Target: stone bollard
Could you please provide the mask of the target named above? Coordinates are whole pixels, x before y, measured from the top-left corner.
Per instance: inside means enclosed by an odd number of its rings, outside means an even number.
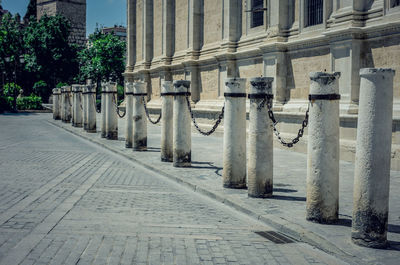
[[[58,120],[62,119],[61,118],[60,109],[60,101],[61,95],[60,90],[59,88],[55,88],[54,90],[53,88],[53,119]]]
[[[82,118],[83,128],[86,132],[88,129],[88,103],[87,105],[88,97],[88,87],[85,85],[83,85],[81,86],[82,90]]]
[[[356,152],[353,203],[352,232],[351,235],[352,241],[358,245],[375,248],[385,248],[387,244],[388,212],[389,208],[390,167],[391,157],[392,120],[393,98],[393,79],[395,72],[393,69],[384,69],[366,68],[360,70],[361,81],[360,86],[359,112],[358,117]]]
[[[107,91],[105,95],[106,97],[105,104],[106,124],[106,138],[110,140],[118,140],[118,126],[117,103],[117,84],[114,82],[110,82],[106,84]]]
[[[273,192],[273,139],[272,122],[269,118],[268,114],[268,110],[266,106],[267,102],[265,101],[272,101],[272,86],[273,78],[267,77],[258,77],[250,79],[250,92],[248,96],[250,100],[249,125],[249,139],[248,162],[247,170],[248,182],[248,197],[262,198],[271,197]],[[264,104],[261,103],[265,100]]]
[[[83,119],[82,114],[83,110],[82,103],[82,89],[81,85],[72,85],[73,105],[73,111],[72,126],[77,127],[82,127]]]
[[[132,145],[133,151],[147,151],[147,123],[143,99],[147,95],[146,90],[146,83],[142,82],[134,82],[133,85],[133,115],[133,123],[132,127],[133,133]]]
[[[223,187],[228,188],[246,188],[246,87],[245,89],[246,79],[242,78],[227,78],[225,81],[225,103],[224,126],[223,157]]]
[[[126,120],[125,141],[125,147],[128,148],[132,148],[133,144],[133,104],[134,84],[131,82],[126,82],[125,87],[125,98],[126,116]]]
[[[66,86],[64,87],[63,100],[63,106],[64,104],[63,113],[63,119],[62,121],[66,123],[70,123],[71,121],[71,98],[70,96],[71,92],[71,88],[70,86]]]
[[[174,89],[172,81],[163,81],[161,85],[162,106],[161,115],[162,115],[161,119],[161,161],[166,162],[173,162],[173,111],[174,97],[173,99]]]
[[[340,73],[313,72],[309,74],[311,80],[309,97],[310,103],[309,113],[308,144],[307,186],[306,203],[306,219],[310,221],[321,223],[331,223],[337,221],[338,217],[339,199],[339,103],[340,97],[339,92],[338,81]]]
[[[191,167],[191,120],[189,110],[187,105],[186,96],[190,96],[190,81],[185,80],[173,81],[175,93],[173,105],[173,167]]]
[[[101,136],[102,138],[106,138],[106,107],[107,93],[108,89],[107,87],[107,83],[101,83],[101,90],[102,88],[101,95]]]
[[[96,125],[96,87],[93,85],[85,85],[86,89],[87,89],[86,102],[86,108],[87,132],[91,133],[95,133],[97,132]]]
[[[65,117],[65,94],[64,96],[65,92],[64,87],[63,87],[61,88],[60,89],[60,115],[61,121],[63,121],[64,123]]]

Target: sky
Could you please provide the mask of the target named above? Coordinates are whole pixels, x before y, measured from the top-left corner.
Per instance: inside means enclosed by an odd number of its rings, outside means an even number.
[[[96,23],[100,26],[111,27],[115,25],[121,25],[126,26],[126,0],[87,0],[87,15],[86,19],[87,29],[87,35],[93,33],[96,27]],[[12,14],[19,13],[22,17],[25,15],[29,0],[0,0],[2,5],[3,9],[10,11]]]

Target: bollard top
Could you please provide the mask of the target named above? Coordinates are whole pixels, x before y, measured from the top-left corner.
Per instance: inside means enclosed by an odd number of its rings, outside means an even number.
[[[89,89],[87,85],[83,85],[81,86],[82,88],[82,92],[84,93],[88,93],[89,91]]]
[[[133,82],[126,82],[125,85],[125,93],[133,93],[134,89],[134,85]]]
[[[250,88],[249,93],[252,94],[272,94],[272,83],[274,79],[275,78],[269,77],[257,77],[253,78],[250,78]]]
[[[82,92],[82,88],[81,85],[77,84],[73,84],[72,87],[72,92],[79,93],[77,92]]]
[[[161,93],[170,93],[174,92],[174,86],[172,81],[163,81],[161,85]]]
[[[65,93],[71,92],[71,86],[64,86],[63,88]]]
[[[331,73],[323,72],[311,72],[309,75],[311,80],[310,87],[310,94],[338,94],[339,92],[338,79],[340,76],[340,72]]]
[[[391,68],[363,68],[361,69],[360,70],[360,76],[375,75],[390,75],[394,76],[395,74],[395,70]]]
[[[148,83],[142,82],[133,82],[133,93],[147,93],[147,88],[146,84]]]
[[[177,80],[173,82],[174,87],[177,88],[181,87],[182,86],[188,90],[190,89],[190,86],[191,82],[187,80]]]
[[[246,93],[246,79],[244,78],[226,78],[224,84],[225,82],[225,87],[224,92],[229,93]]]
[[[88,90],[88,92],[96,93],[96,85],[92,84],[90,84],[86,85],[86,86]]]

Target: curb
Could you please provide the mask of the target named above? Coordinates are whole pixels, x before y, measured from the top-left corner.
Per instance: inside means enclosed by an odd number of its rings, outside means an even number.
[[[73,128],[68,128],[52,120],[46,121],[51,125],[66,130],[66,131],[100,146],[114,153],[122,156],[134,162],[139,164],[145,168],[185,186],[192,190],[219,202],[231,207],[240,212],[258,220],[267,225],[295,239],[300,242],[304,242],[325,252],[340,258],[346,262],[351,264],[364,264],[362,261],[358,259],[357,263],[354,262],[355,256],[339,248],[334,244],[330,242],[325,238],[313,232],[308,230],[301,226],[286,219],[267,214],[265,215],[260,215],[240,203],[228,198],[226,198],[215,192],[211,191],[189,182],[183,178],[175,176],[159,170],[155,167],[129,156],[123,153],[117,148],[112,147],[93,139],[73,130]]]

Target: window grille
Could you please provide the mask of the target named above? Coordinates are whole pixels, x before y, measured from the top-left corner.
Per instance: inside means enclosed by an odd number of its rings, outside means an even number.
[[[257,27],[263,25],[264,23],[264,15],[263,4],[263,0],[251,0],[251,11],[252,9],[251,16],[251,28]]]
[[[395,7],[400,6],[400,0],[391,0],[391,8]]]
[[[306,7],[307,9],[307,21],[306,26],[311,26],[321,24],[323,23],[323,0],[308,0],[307,3]]]

